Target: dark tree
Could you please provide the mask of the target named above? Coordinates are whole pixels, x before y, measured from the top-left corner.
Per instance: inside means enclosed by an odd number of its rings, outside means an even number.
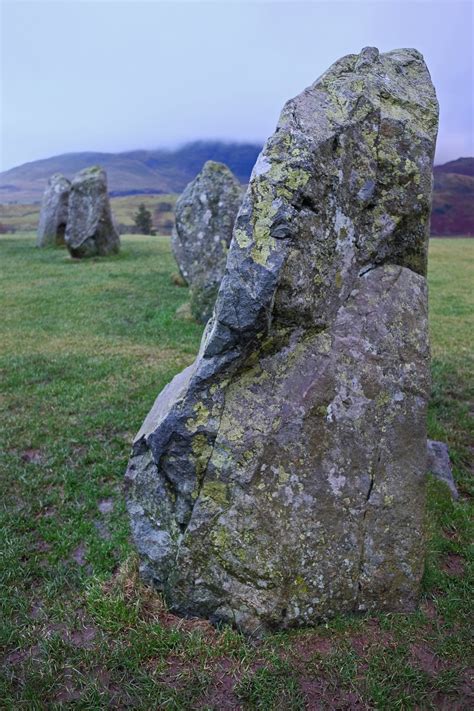
[[[148,211],[144,203],[140,204],[137,212],[134,216],[135,225],[139,233],[147,235],[151,235],[153,232],[152,215],[149,210]]]

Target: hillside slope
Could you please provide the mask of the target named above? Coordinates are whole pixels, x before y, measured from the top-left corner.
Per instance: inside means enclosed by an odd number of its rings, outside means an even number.
[[[155,194],[180,193],[199,171],[207,160],[216,160],[226,164],[241,182],[246,183],[262,146],[254,144],[226,143],[215,141],[199,141],[187,144],[175,150],[159,150],[151,151],[139,150],[116,154],[91,152],[66,154],[24,164],[4,172],[0,174],[0,202],[32,203],[41,200],[47,181],[52,174],[58,172],[70,178],[78,171],[91,165],[100,164],[107,172],[111,197],[138,194]]]
[[[474,235],[474,158],[462,158],[434,167],[434,187],[431,229],[432,235]]]

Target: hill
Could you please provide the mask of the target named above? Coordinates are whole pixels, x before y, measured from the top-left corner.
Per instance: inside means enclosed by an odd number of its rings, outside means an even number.
[[[434,187],[431,229],[432,235],[474,235],[474,158],[460,158],[434,168]]]
[[[435,166],[434,171],[436,176],[442,173],[456,174],[460,174],[474,177],[474,158],[470,157],[466,157],[451,161],[444,164]]]
[[[216,141],[197,141],[183,146],[175,150],[139,150],[116,154],[110,153],[88,152],[66,154],[24,164],[4,172],[0,174],[0,203],[32,203],[40,201],[48,179],[54,173],[59,172],[69,178],[82,169],[91,165],[100,164],[107,172],[111,197],[141,194],[159,194],[180,193],[199,171],[207,160],[216,160],[226,164],[241,182],[246,183],[262,146],[255,144],[227,143]]]

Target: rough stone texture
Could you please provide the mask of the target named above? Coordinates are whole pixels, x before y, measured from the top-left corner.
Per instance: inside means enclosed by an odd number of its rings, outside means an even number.
[[[443,442],[428,440],[427,444],[428,456],[427,470],[441,481],[446,484],[450,491],[453,498],[458,500],[459,494],[453,476],[450,460],[448,446]]]
[[[105,171],[99,167],[95,166],[81,171],[73,178],[69,203],[69,215],[65,237],[66,245],[72,257],[81,258],[96,256],[105,256],[119,251],[120,245],[120,238],[112,217],[107,189],[107,180]]]
[[[49,181],[43,197],[38,228],[37,235],[37,247],[59,246],[64,245],[66,226],[68,218],[68,205],[71,186],[70,181],[60,174],[54,174]]]
[[[238,210],[242,202],[242,189],[239,182],[224,164],[208,161],[198,175],[186,188],[176,203],[175,214],[175,227],[173,231],[171,243],[173,252],[183,277],[190,286],[191,298],[191,312],[196,319],[204,323],[210,318],[221,281],[224,274],[228,249],[231,241],[233,227]]]
[[[175,612],[232,622],[249,633],[312,623],[335,613],[370,610],[407,610],[415,605],[423,568],[426,465],[426,406],[430,390],[426,271],[433,160],[439,107],[423,56],[411,48],[380,55],[374,47],[360,53],[342,58],[308,89],[284,106],[275,134],[267,141],[254,169],[236,225],[214,314],[206,329],[197,359],[161,392],[136,438],[126,478],[128,508],[143,575],[161,589]]]

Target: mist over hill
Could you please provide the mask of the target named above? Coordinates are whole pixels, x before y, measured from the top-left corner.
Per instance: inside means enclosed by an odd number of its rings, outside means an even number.
[[[247,182],[256,159],[261,149],[261,144],[231,143],[216,141],[195,141],[174,150],[161,149],[155,150],[138,150],[115,154],[111,153],[87,152],[65,154],[24,164],[4,172],[0,174],[0,202],[32,203],[40,201],[50,175],[59,172],[69,178],[82,169],[92,165],[99,164],[107,171],[109,192],[112,197],[140,194],[157,194],[180,193],[184,188],[197,174],[208,159],[225,163],[242,183]]]

